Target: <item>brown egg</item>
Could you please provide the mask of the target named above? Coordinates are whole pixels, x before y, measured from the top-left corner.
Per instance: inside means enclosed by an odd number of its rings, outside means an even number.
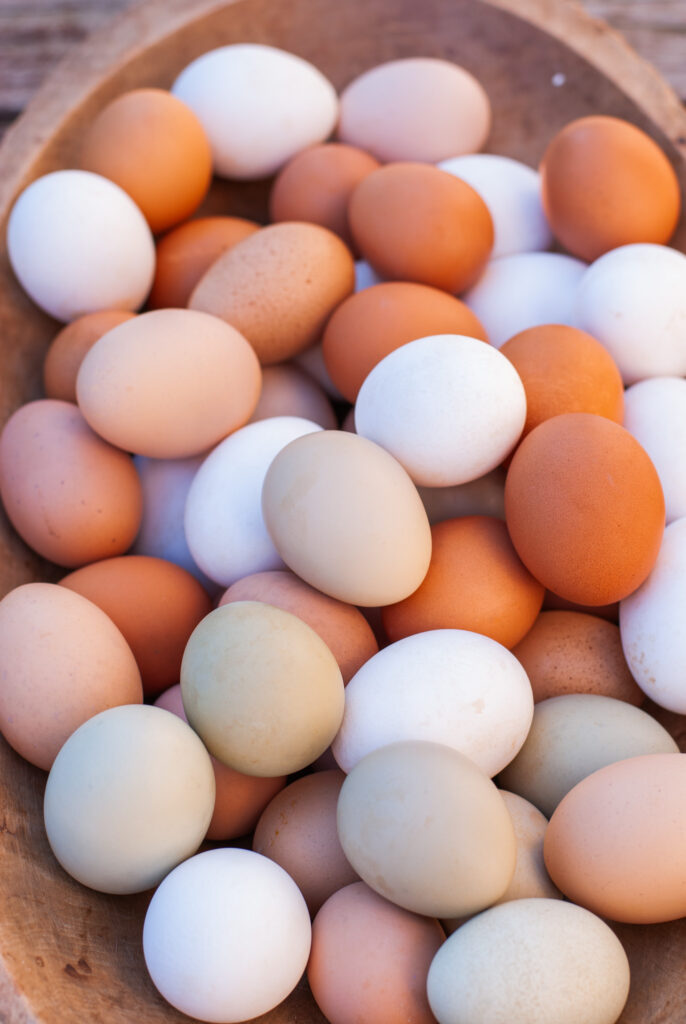
[[[513,364],[523,382],[527,401],[527,415],[522,437],[540,423],[556,415],[569,412],[584,412],[604,416],[621,424],[624,410],[623,383],[619,369],[606,349],[590,335],[576,328],[557,324],[551,324],[527,329],[505,343],[500,350]]]
[[[378,895],[360,881],[338,891],[324,904],[313,922],[312,948],[307,970],[307,978],[314,998],[330,1024],[436,1024],[426,996],[426,981],[431,961],[445,939],[439,921],[401,909]]]
[[[323,640],[336,659],[346,684],[362,665],[378,651],[378,645],[371,628],[358,608],[328,596],[316,590],[291,572],[277,570],[254,574],[241,579],[226,590],[218,604],[222,605],[236,601],[258,601],[275,606],[291,613],[306,622]]]
[[[544,588],[523,565],[512,546],[505,523],[500,519],[478,515],[446,520],[432,526],[432,555],[428,572],[420,586],[406,599],[383,609],[383,624],[391,643],[412,634],[438,629],[463,629],[483,634],[510,648],[520,641],[532,626],[541,608]]]
[[[142,494],[139,478],[130,456],[104,441],[92,431],[74,404],[47,399],[30,403],[17,410],[5,425],[0,441],[0,493],[8,517],[23,540],[42,556],[64,567],[74,567],[123,553],[130,547],[137,533],[142,513]]]
[[[127,555],[90,564],[63,578],[59,584],[86,597],[104,611],[121,631],[136,658],[146,695],[154,695],[178,682],[182,656],[189,637],[199,621],[213,609],[210,597],[199,582],[183,568],[159,558],[137,555]]]
[[[272,799],[285,785],[287,780],[285,776],[273,778],[244,775],[225,765],[210,755],[215,778],[216,793],[214,810],[205,838],[215,841],[235,839],[249,834],[254,828],[263,810]],[[180,685],[176,684],[161,694],[155,701],[155,705],[171,712],[187,723],[187,718],[183,705]]]
[[[381,166],[373,156],[356,147],[340,143],[326,143],[307,148],[291,159],[276,177],[270,196],[270,214],[273,221],[304,221],[318,224],[334,232],[349,246],[353,244],[348,222],[348,201],[355,187],[369,174]]]
[[[624,428],[604,417],[583,413],[569,413],[548,419],[537,427],[523,440],[515,453],[506,479],[505,496],[506,521],[515,549],[530,572],[548,588],[570,600],[589,605],[610,603],[628,596],[646,579],[656,560],[664,528],[665,504],[658,475],[646,452]]]
[[[63,327],[54,338],[46,354],[43,370],[43,380],[46,397],[76,403],[76,380],[81,363],[86,354],[99,338],[114,327],[134,317],[134,313],[118,310],[105,310],[80,317]]]
[[[262,387],[257,405],[249,422],[254,422],[276,416],[293,416],[306,419],[319,424],[325,429],[337,429],[337,419],[328,396],[316,381],[307,373],[293,363],[283,363],[265,367],[262,372]]]
[[[221,254],[245,238],[259,230],[259,224],[238,217],[222,216],[213,216],[196,219],[180,225],[159,239],[156,248],[156,268],[152,288],[147,301],[148,309],[185,307],[195,286],[204,274]]]
[[[437,334],[460,334],[487,340],[485,330],[474,313],[458,299],[438,289],[419,284],[406,282],[385,282],[360,291],[341,304],[327,323],[323,338],[323,349],[326,366],[335,385],[349,401],[354,402],[365,378],[377,363],[391,352],[412,340]]]
[[[605,116],[591,116],[570,122],[550,142],[541,164],[543,205],[552,229],[558,239],[573,255],[590,262],[614,247],[640,242],[666,244],[677,226],[681,207],[679,182],[669,160],[657,144],[635,125],[617,118]]]
[[[353,237],[363,256],[382,277],[392,280],[407,280],[440,288],[452,293],[462,292],[475,282],[486,264],[493,246],[494,230],[490,213],[481,196],[464,181],[435,167],[418,163],[398,163],[387,165],[367,176],[352,193],[348,210],[349,222]]]
[[[188,106],[165,89],[145,88],[124,93],[109,103],[90,124],[82,140],[80,167],[112,180],[131,196],[145,216],[153,232],[160,232],[189,217],[199,205],[209,187],[212,173],[212,161],[210,145],[200,121]]]
[[[543,605],[544,611],[555,610],[572,611],[592,615],[603,618],[610,622],[617,624],[619,620],[619,602],[614,602],[604,605],[588,606],[567,600],[546,589]]]
[[[354,289],[354,262],[350,251],[334,233],[318,225],[294,222],[269,225],[243,240],[219,257],[201,279],[191,295],[189,308],[210,313],[227,321],[249,340],[263,365],[287,360],[317,341],[329,316]]]
[[[565,694],[580,693],[604,695],[638,706],[643,702],[644,695],[632,677],[623,653],[620,634],[617,626],[597,616],[570,611],[544,611],[539,616],[531,629],[513,651],[528,675],[536,702]]]
[[[324,902],[335,892],[360,879],[345,857],[338,838],[336,819],[337,801],[345,776],[341,770],[319,772],[296,780],[275,796],[263,812],[256,826],[252,846],[253,850],[275,861],[294,879],[307,903],[311,915],[315,915]]]

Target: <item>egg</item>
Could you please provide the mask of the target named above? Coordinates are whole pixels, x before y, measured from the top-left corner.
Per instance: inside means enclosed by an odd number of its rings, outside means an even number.
[[[516,659],[502,646],[489,638],[469,631],[454,629],[437,629],[420,633],[391,644],[367,661],[346,687],[343,721],[331,748],[337,762],[346,773],[373,751],[399,741],[422,740],[446,745],[467,756],[487,776],[495,775],[512,759],[525,741],[532,720],[533,700],[528,679]]]
[[[117,185],[99,175],[80,170],[59,170],[36,179],[21,194],[12,208],[7,227],[7,246],[11,266],[22,287],[42,310],[63,323],[103,309],[137,310],[143,303],[152,284],[155,262],[154,242],[145,218],[131,198]]]
[[[426,977],[432,959],[445,937],[437,921],[414,914],[393,905],[359,881],[336,892],[320,910],[313,924],[312,949],[307,971],[309,985],[316,1002],[331,1024],[354,1024],[361,1020],[384,1024],[434,1024],[426,994]]]
[[[142,499],[140,483],[131,459],[123,452],[107,443],[93,432],[76,406],[70,403],[48,399],[28,403],[17,410],[5,424],[0,440],[0,493],[5,510],[12,524],[24,541],[42,556],[62,566],[73,567],[126,552],[134,539],[140,523]]]
[[[326,366],[335,385],[349,401],[354,402],[365,378],[381,359],[408,342],[428,336],[446,334],[462,335],[487,340],[484,329],[477,317],[458,299],[434,288],[412,282],[385,282],[367,288],[342,302],[328,321],[323,336],[323,350]]]
[[[546,149],[541,164],[542,200],[554,234],[570,253],[590,262],[611,249],[630,243],[667,243],[675,230],[681,210],[680,188],[676,174],[663,150],[638,127],[619,118],[595,115],[572,121],[554,136]]]
[[[679,753],[656,753],[634,757],[603,767],[578,783],[559,804],[549,824],[544,843],[545,863],[553,881],[569,899],[610,920],[638,924],[650,924],[678,919],[686,914],[686,881],[683,870],[683,851],[686,840],[686,821],[682,812],[686,795],[686,755]]]
[[[567,599],[591,605],[620,600],[634,591],[647,577],[657,558],[664,526],[664,498],[657,473],[645,451],[623,427],[603,417],[584,413],[569,413],[548,419],[537,427],[522,441],[512,460],[506,481],[505,498],[507,524],[513,544],[525,566],[544,585]]]
[[[49,398],[76,403],[76,380],[81,363],[86,354],[100,337],[114,327],[133,318],[134,314],[120,310],[104,310],[77,318],[60,330],[53,340],[46,354],[43,369],[43,383],[45,394]]]
[[[647,452],[658,473],[665,498],[667,524],[686,515],[686,471],[681,454],[686,448],[686,380],[676,377],[658,377],[636,383],[625,392],[625,411],[623,424]]]
[[[283,363],[265,367],[262,372],[262,387],[259,400],[249,422],[253,422],[278,416],[291,416],[309,420],[316,423],[325,429],[337,429],[337,419],[330,401],[325,392],[312,377],[294,364]]]
[[[558,610],[571,611],[603,618],[617,625],[619,617],[619,602],[610,602],[609,604],[589,606],[567,600],[546,589],[543,605],[543,610]]]
[[[270,364],[290,358],[318,341],[327,319],[338,305],[354,290],[354,262],[351,253],[337,235],[320,225],[290,222],[270,225],[242,240],[219,257],[201,278],[190,297],[189,308],[211,314],[226,321],[245,336],[253,347],[262,364]]]
[[[391,641],[428,630],[445,629],[470,630],[487,636],[508,648],[518,643],[532,627],[541,608],[545,589],[522,564],[510,540],[505,523],[500,519],[484,516],[466,516],[437,523],[432,528],[432,557],[426,577],[416,590],[401,602],[385,607],[382,613],[384,628]]]
[[[109,331],[88,351],[77,376],[77,397],[81,411],[92,428],[109,442],[135,454],[158,458],[183,458],[204,452],[249,420],[258,401],[262,374],[252,348],[238,331],[217,318],[196,311],[172,309],[147,312]]]
[[[483,476],[463,484],[447,487],[418,487],[418,491],[426,510],[431,524],[461,516],[484,515],[505,519],[504,494],[505,474],[499,467]]]
[[[487,94],[476,78],[465,69],[452,62],[428,57],[411,57],[383,63],[363,72],[344,89],[341,96],[338,136],[344,142],[362,147],[384,163],[402,160],[414,160],[432,163],[464,153],[476,152],[482,148],[490,131],[491,109]]]
[[[333,382],[325,364],[322,345],[320,341],[294,356],[293,363],[306,372],[325,392],[331,398],[335,401],[345,401],[343,396]]]
[[[422,283],[459,294],[475,282],[488,260],[493,244],[493,224],[489,211],[480,196],[466,183],[431,166],[410,162],[389,164],[369,174],[353,191],[348,208],[348,218],[353,237],[364,257],[382,277]]]
[[[339,600],[371,608],[399,600],[414,591],[427,573],[431,551],[430,527],[421,501],[406,471],[384,449],[357,435],[339,431],[323,431],[298,438],[279,452],[267,470],[262,491],[264,522],[275,546],[286,565],[310,585]]]
[[[84,597],[52,583],[29,583],[14,589],[0,601],[0,640],[3,652],[2,685],[0,692],[0,729],[6,740],[23,758],[48,771],[62,745],[79,726],[103,710],[119,705],[141,703],[143,698],[140,674],[133,655],[120,631],[105,613]]]

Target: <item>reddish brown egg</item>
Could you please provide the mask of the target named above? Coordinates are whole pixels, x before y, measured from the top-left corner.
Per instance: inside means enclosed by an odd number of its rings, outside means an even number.
[[[621,119],[605,116],[589,116],[567,124],[550,142],[541,164],[543,205],[552,229],[558,239],[573,255],[590,262],[609,250],[623,245],[642,242],[664,244],[671,238],[679,219],[681,204],[678,179],[667,157],[656,143],[638,127]]]
[[[620,600],[632,593],[647,577],[657,558],[665,521],[665,504],[658,475],[646,452],[624,428],[604,417],[583,413],[569,413],[548,419],[537,427],[523,440],[515,453],[506,479],[505,496],[506,521],[515,549],[530,572],[548,588],[569,600],[588,605],[600,605]]]
[[[464,181],[433,166],[417,163],[388,164],[369,175],[357,186],[350,199],[348,218],[353,237],[363,256],[384,279],[419,282],[455,293],[462,292],[475,282],[487,262],[493,246],[494,230],[490,212],[480,195]]]
[[[43,380],[46,397],[76,403],[76,380],[81,363],[86,354],[100,337],[116,326],[133,317],[135,314],[119,310],[107,310],[82,316],[63,327],[54,338],[46,354],[43,370]]]
[[[508,648],[518,643],[531,627],[540,611],[544,589],[522,564],[514,549],[502,520],[485,516],[468,516],[441,522],[432,527],[432,555],[428,573],[419,588],[406,599],[383,609],[383,624],[391,643],[415,633],[438,629],[462,629],[485,634]]]

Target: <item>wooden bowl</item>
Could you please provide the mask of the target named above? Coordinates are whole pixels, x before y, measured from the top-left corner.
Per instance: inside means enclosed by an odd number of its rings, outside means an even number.
[[[13,280],[4,245],[6,218],[16,196],[33,178],[57,168],[73,166],[81,128],[113,95],[143,85],[169,86],[182,67],[202,52],[228,42],[257,41],[279,46],[313,61],[340,88],[365,68],[395,57],[426,55],[451,58],[477,74],[489,93],[496,114],[489,149],[536,165],[550,136],[568,120],[592,113],[612,114],[634,122],[659,141],[686,185],[686,118],[679,102],[653,69],[637,57],[615,33],[559,0],[234,0],[149,0],[79,47],[52,76],[19,121],[9,130],[0,152],[0,337],[3,373],[0,395],[0,423],[21,403],[39,396],[42,356],[58,325],[35,309]],[[49,850],[41,820],[45,774],[25,763],[0,740],[0,776],[3,800],[0,822],[0,1019],[8,1024],[153,1024],[188,1021],[159,998],[144,968],[141,944],[142,922],[149,895],[110,898],[81,887],[59,869]],[[621,1024],[682,1024],[686,1019],[686,921],[650,927],[617,926],[632,963],[632,988]],[[29,579],[55,578],[55,569],[32,555],[4,521],[0,523],[0,594]],[[222,185],[213,192],[208,208],[258,217],[264,216],[266,185]],[[259,1020],[275,1024],[314,1024],[325,1021],[303,983],[285,1004]],[[658,716],[684,741],[684,719],[657,711]],[[676,245],[685,248],[686,232],[683,223]]]

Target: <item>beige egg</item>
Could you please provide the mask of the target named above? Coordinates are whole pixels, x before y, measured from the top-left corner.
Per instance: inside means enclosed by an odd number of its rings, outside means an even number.
[[[341,844],[349,862],[367,884],[385,898],[416,913],[443,918],[477,913],[500,899],[510,883],[515,869],[516,843],[511,817],[495,785],[464,755],[441,744],[407,740],[383,747],[366,756],[352,769],[342,787],[338,805],[338,827]]]
[[[121,704],[140,704],[143,699],[141,678],[134,656],[121,633],[105,613],[84,597],[63,587],[47,583],[29,583],[12,590],[0,603],[0,648],[2,652],[2,685],[0,689],[0,730],[9,744],[31,763],[48,771],[62,745],[79,726],[101,711]]]
[[[344,695],[343,680],[335,659],[322,639],[299,618],[271,605],[251,601],[228,604],[210,613],[196,628],[188,641],[181,667],[181,685],[184,708],[190,725],[196,730],[212,755],[236,770],[249,775],[273,777],[297,771],[312,763],[329,745],[339,727],[343,715]]]
[[[405,598],[420,585],[428,569],[431,553],[431,532],[425,509],[408,474],[392,456],[371,441],[343,431],[323,431],[294,440],[276,456],[266,475],[262,495],[264,522],[283,561],[301,578],[326,594],[349,603],[369,607],[382,606]]]
[[[292,363],[283,363],[265,367],[262,373],[262,388],[257,405],[251,417],[250,422],[278,416],[293,416],[309,420],[318,424],[325,429],[337,429],[337,419],[329,398],[317,382],[308,374]]]

